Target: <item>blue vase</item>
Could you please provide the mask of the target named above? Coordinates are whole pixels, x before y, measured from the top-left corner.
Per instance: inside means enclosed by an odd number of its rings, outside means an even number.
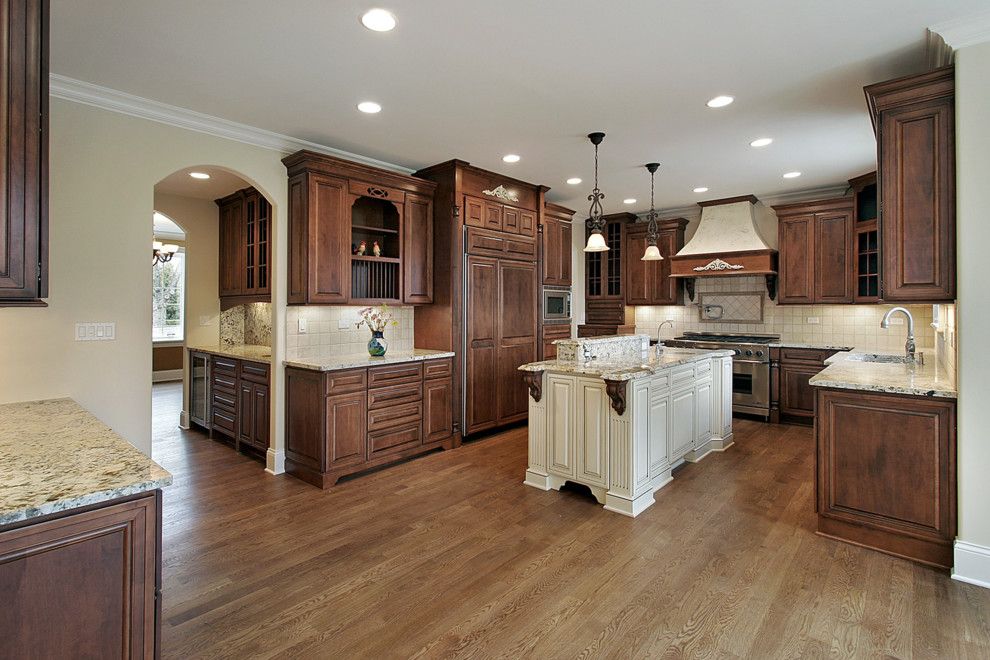
[[[375,357],[380,357],[385,355],[388,347],[388,344],[383,335],[383,331],[372,331],[372,337],[368,343],[368,351],[370,356]]]

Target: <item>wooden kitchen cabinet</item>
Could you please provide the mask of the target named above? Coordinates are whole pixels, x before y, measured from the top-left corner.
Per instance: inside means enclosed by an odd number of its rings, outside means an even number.
[[[778,242],[779,262],[777,303],[782,304],[844,304],[854,302],[855,264],[853,241],[854,198],[850,196],[836,199],[778,206],[773,206],[778,218]]]
[[[648,227],[647,223],[634,223],[626,229],[625,274],[626,288],[625,301],[626,305],[683,305],[683,288],[678,280],[670,277],[671,265],[669,257],[677,253],[684,246],[684,234],[688,221],[682,218],[676,218],[658,222],[659,235],[657,245],[663,258],[661,261],[643,261],[641,258],[646,249]]]
[[[794,348],[770,348],[771,368],[771,385],[770,422],[775,423],[784,422],[808,425],[813,424],[815,413],[815,388],[809,384],[809,380],[825,368],[824,361],[837,352],[833,350]]]
[[[193,415],[190,420],[202,426],[212,435],[218,433],[232,441],[236,450],[246,449],[256,456],[263,456],[270,445],[270,417],[271,401],[270,364],[215,354],[209,355],[209,359],[204,359],[205,354],[199,351],[190,350],[190,363],[206,374],[194,374],[189,393]],[[208,397],[208,407],[201,401]],[[209,387],[203,385],[204,380]]]
[[[556,340],[567,339],[571,338],[571,327],[570,323],[560,323],[556,324],[544,324],[542,330],[542,353],[539,359],[544,360],[552,360],[557,358],[557,349],[554,343]]]
[[[855,261],[854,286],[854,299],[856,303],[869,303],[880,302],[880,271],[877,172],[871,172],[849,180],[850,187],[855,201],[854,224],[854,247],[853,254]]]
[[[219,208],[219,293],[222,310],[241,304],[271,301],[271,241],[272,219],[271,206],[261,193],[253,188],[245,188],[215,201]]]
[[[329,488],[342,476],[363,471],[437,449],[451,447],[453,431],[453,370],[451,357],[428,360],[325,372],[292,367],[286,368],[286,472],[321,488]]]
[[[5,527],[0,533],[0,591],[4,598],[4,613],[0,620],[0,654],[5,658],[159,658],[160,634],[161,546],[161,490],[136,495]]]
[[[434,271],[433,263],[434,225],[433,201],[436,185],[432,182],[308,151],[301,151],[283,159],[289,177],[288,192],[288,304],[427,304],[433,301]],[[356,254],[362,241],[365,245],[365,254]],[[380,255],[374,255],[374,243],[379,245]]]
[[[635,332],[634,310],[625,303],[625,256],[627,227],[637,219],[636,214],[622,212],[603,216],[606,222],[603,234],[610,250],[606,252],[585,253],[585,324],[578,327],[578,337],[611,335]]]
[[[953,566],[953,544],[956,534],[956,402],[950,399],[819,388],[817,394],[818,415],[816,425],[816,507],[818,515],[818,533],[941,568]]]
[[[877,136],[882,268],[882,299],[886,302],[952,302],[956,296],[955,253],[955,186],[954,67],[949,67],[868,86],[865,91]]]
[[[544,285],[555,286],[572,286],[572,220],[574,211],[555,204],[546,203],[544,207],[544,217],[541,236],[542,267],[542,280]]]
[[[0,18],[4,53],[2,61],[3,90],[0,105],[3,115],[0,157],[5,165],[0,171],[0,187],[4,192],[0,209],[0,306],[46,306],[42,299],[48,297],[48,100],[49,0],[5,0]]]

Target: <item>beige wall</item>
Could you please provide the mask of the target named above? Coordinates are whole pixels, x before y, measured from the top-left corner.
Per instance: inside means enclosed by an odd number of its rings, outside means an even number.
[[[284,318],[285,226],[280,217],[286,207],[286,175],[277,152],[58,99],[51,100],[50,226],[51,295],[48,308],[0,308],[0,403],[65,396],[73,397],[142,451],[150,454],[152,353],[150,349],[151,281],[147,252],[152,236],[151,216],[156,182],[180,168],[205,164],[235,171],[265,193],[273,203],[276,225],[274,266],[276,318]],[[80,321],[115,321],[118,329],[115,342],[74,342],[73,325]],[[280,396],[274,402],[275,439],[282,443],[284,419]],[[273,362],[280,363],[284,354],[284,339],[276,328]],[[274,386],[281,392],[283,371],[276,369]]]
[[[990,245],[990,223],[987,218],[990,205],[990,42],[958,50],[956,54],[956,97],[958,300],[957,310],[959,398],[958,446],[959,539],[990,550],[990,418],[987,411],[990,393],[987,377],[990,372],[990,353],[987,349],[987,338],[990,333],[990,291],[986,283],[987,250]]]

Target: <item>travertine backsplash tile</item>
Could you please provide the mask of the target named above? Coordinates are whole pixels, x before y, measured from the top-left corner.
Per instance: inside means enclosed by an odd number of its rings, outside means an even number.
[[[365,307],[351,306],[292,306],[287,309],[287,324],[286,347],[288,359],[299,358],[315,358],[335,356],[367,354],[367,343],[371,336],[369,330],[364,326],[357,328],[356,323],[360,320],[359,311]],[[384,335],[389,344],[389,351],[411,351],[414,347],[414,308],[410,306],[388,306],[399,326],[389,326],[385,331]],[[306,334],[299,334],[299,318],[305,318],[308,326]],[[346,321],[347,328],[338,328],[340,320]]]
[[[267,346],[272,346],[272,319],[270,303],[251,303],[237,306],[221,312],[220,317],[220,339],[221,343],[228,346],[245,344]]]
[[[899,350],[903,348],[906,336],[906,325],[892,325],[887,331],[880,327],[881,317],[892,305],[779,305],[768,300],[764,302],[763,323],[723,323],[701,322],[697,304],[682,306],[640,306],[636,308],[636,331],[656,337],[658,325],[669,318],[674,322],[673,330],[665,326],[662,338],[669,339],[687,332],[721,332],[779,334],[784,341],[846,345],[887,350]],[[765,291],[765,283],[762,277],[732,277],[697,279],[696,299],[700,293]],[[932,305],[908,305],[915,319],[916,343],[920,349],[934,351],[935,345]],[[808,319],[818,319],[816,323]]]

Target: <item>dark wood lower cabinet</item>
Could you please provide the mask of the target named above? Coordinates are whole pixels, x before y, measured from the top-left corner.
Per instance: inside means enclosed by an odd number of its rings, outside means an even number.
[[[569,339],[571,336],[571,326],[568,322],[564,324],[545,324],[542,329],[542,352],[540,358],[542,360],[552,360],[556,358],[557,354],[557,350],[554,341],[561,339]]]
[[[954,400],[820,388],[817,393],[817,491],[818,533],[941,568],[951,568],[953,561],[952,545],[956,534],[956,404]]]
[[[3,602],[0,620],[0,658],[154,658],[159,656],[161,561],[161,491],[155,491],[0,528],[0,592]]]
[[[825,368],[824,361],[835,354],[834,350],[791,348],[771,348],[771,400],[770,421],[774,423],[785,422],[789,423],[813,425],[815,416],[815,388],[809,384],[809,380]]]
[[[218,433],[230,439],[237,449],[246,449],[254,455],[264,455],[270,446],[270,364],[216,355],[211,355],[208,363],[206,379],[209,383],[209,415],[204,425],[211,434]],[[190,391],[191,406],[197,398],[206,394]],[[193,356],[203,354],[191,350],[190,364],[194,364]],[[204,421],[197,418],[196,423]]]
[[[341,477],[440,448],[451,448],[453,431],[452,359],[443,359],[325,372],[290,367],[286,369],[286,472],[321,488],[329,488]]]

